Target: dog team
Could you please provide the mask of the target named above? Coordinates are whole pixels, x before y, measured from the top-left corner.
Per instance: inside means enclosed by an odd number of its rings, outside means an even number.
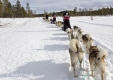
[[[104,80],[104,76],[106,71],[106,67],[105,69],[106,65],[105,58],[108,54],[107,49],[101,47],[101,48],[95,45],[94,44],[93,40],[90,34],[86,33],[88,34],[84,34],[82,29],[76,26],[75,27],[74,25],[73,30],[67,30],[70,28],[66,29],[66,31],[69,37],[70,42],[69,47],[69,51],[70,55],[71,65],[73,68],[74,73],[74,77],[75,77],[77,76],[75,68],[77,64],[78,60],[80,63],[80,67],[81,69],[81,64],[83,60],[83,53],[86,52],[85,53],[89,54],[89,60],[91,72],[91,76],[93,77],[95,76],[94,71],[95,73],[95,68],[98,68],[101,72],[101,80]],[[86,51],[83,51],[82,47],[81,47],[80,43],[83,43],[84,49]]]
[[[89,54],[89,60],[91,72],[91,76],[94,77],[95,75],[95,69],[97,69],[101,71],[101,80],[106,80],[104,79],[105,77],[106,67],[106,63],[105,59],[108,54],[107,49],[100,47],[99,47],[96,45],[94,45],[94,42],[90,34],[88,33],[84,34],[83,30],[79,27],[77,26],[73,26],[73,29],[67,28],[66,31],[67,34],[70,42],[69,45],[69,50],[71,65],[73,69],[74,75],[74,77],[77,77],[78,76],[76,72],[76,69],[75,69],[78,62],[80,63],[80,69],[82,68],[83,56],[84,53]],[[55,22],[56,26],[60,27],[64,27],[63,26],[64,23],[61,21],[57,21]],[[79,44],[82,43],[83,45],[84,50],[83,48],[82,50],[82,46]],[[48,22],[51,21],[50,19]]]

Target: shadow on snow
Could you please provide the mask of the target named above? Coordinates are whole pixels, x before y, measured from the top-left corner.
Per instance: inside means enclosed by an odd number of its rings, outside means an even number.
[[[65,80],[64,75],[67,76],[67,75],[69,71],[68,72],[69,64],[70,63],[55,63],[55,62],[51,60],[46,60],[48,61],[39,61],[29,62],[26,64],[17,68],[15,71],[8,74],[0,74],[0,77],[3,77],[8,78],[6,77],[14,78],[15,76],[15,79],[20,77],[24,78],[28,78],[30,79],[32,78],[28,75],[34,76],[32,77],[36,77],[35,78],[31,80],[56,80],[60,79],[64,80],[64,78]],[[20,74],[23,74],[23,76],[18,76]],[[29,76],[24,76],[24,74],[26,74]],[[17,76],[15,75],[13,74],[18,74]]]

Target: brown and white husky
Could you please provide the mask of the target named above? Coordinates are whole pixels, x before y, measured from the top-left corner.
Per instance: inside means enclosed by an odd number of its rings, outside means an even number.
[[[91,71],[92,72],[91,76],[94,77],[94,73],[95,69],[97,69],[101,71],[101,80],[104,80],[104,75],[106,71],[105,67],[106,67],[105,57],[109,54],[108,53],[106,49],[102,48],[99,49],[97,46],[91,46],[89,52],[90,50],[89,59]]]
[[[92,39],[90,34],[84,34],[83,36],[82,34],[82,39],[85,51],[85,53],[89,54],[89,50],[90,48],[93,44],[93,39]]]

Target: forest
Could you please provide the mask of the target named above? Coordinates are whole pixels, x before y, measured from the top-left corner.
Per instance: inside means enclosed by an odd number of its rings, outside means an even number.
[[[22,5],[21,7],[21,2],[18,0],[17,1],[15,4],[16,5],[12,5],[9,1],[10,0],[0,0],[0,17],[3,18],[19,18],[30,17],[34,17],[36,14],[36,12],[30,9],[30,7],[29,3],[26,3],[26,10]]]
[[[20,1],[18,0],[17,1],[15,4],[16,5],[12,5],[9,1],[10,0],[0,0],[0,17],[3,18],[18,18],[33,17],[44,17],[47,13],[50,17],[51,15],[52,17],[53,13],[56,13],[56,16],[62,16],[65,11],[69,11],[67,12],[71,15],[69,16],[105,16],[109,15],[107,16],[113,15],[113,8],[111,6],[107,8],[103,8],[95,10],[94,10],[91,8],[87,9],[87,8],[82,9],[84,8],[80,8],[76,7],[72,10],[66,10],[58,12],[49,12],[45,10],[44,9],[44,13],[40,14],[37,14],[36,11],[31,10],[30,8],[31,8],[29,3],[27,1],[26,6],[27,7],[24,7],[22,6]]]
[[[69,16],[109,16],[113,15],[113,8],[111,6],[107,8],[103,8],[95,10],[91,9],[93,8],[86,9],[88,8],[83,8],[85,9],[75,7],[73,10],[66,10],[62,11],[58,12],[49,12],[48,15],[51,16],[52,16],[53,13],[56,13],[57,16],[63,16],[63,13],[66,11],[71,15]],[[39,17],[42,17],[46,15],[48,13],[45,11],[44,10],[44,14],[38,14]]]

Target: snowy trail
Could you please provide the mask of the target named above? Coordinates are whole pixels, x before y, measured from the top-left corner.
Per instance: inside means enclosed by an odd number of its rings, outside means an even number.
[[[11,35],[9,36],[6,34],[3,35],[8,37],[3,39],[2,37],[2,41],[0,44],[0,53],[1,51],[0,62],[1,66],[0,67],[1,79],[7,80],[6,79],[10,80],[21,79],[27,80],[31,79],[35,80],[43,80],[50,79],[48,80],[59,79],[65,79],[65,76],[68,70],[69,63],[65,63],[68,58],[67,50],[68,48],[67,39],[68,39],[64,32],[63,32],[59,30],[53,25],[47,23],[41,19],[32,19],[30,22],[25,25],[26,26],[21,27],[21,24],[18,24],[19,28],[15,29],[12,29],[11,33],[7,32]],[[13,77],[14,74],[29,74],[27,75],[34,74],[30,77],[32,78],[26,77],[27,78],[21,77],[19,76],[15,77],[16,75]],[[60,34],[64,34],[60,36],[59,36]],[[48,25],[45,25],[46,24]],[[61,75],[62,74],[64,75]]]
[[[88,60],[88,55],[84,54],[84,62],[85,72],[81,71],[80,72],[78,64],[77,66],[77,72],[79,76],[78,78],[73,78],[73,73],[71,69],[70,68],[70,57],[68,51],[68,47],[69,41],[66,33],[61,30],[62,29],[57,27],[53,24],[49,24],[49,23],[42,20],[42,18],[34,18],[32,19],[27,18],[23,19],[16,19],[13,21],[8,23],[11,23],[11,28],[8,28],[0,29],[1,33],[0,34],[0,66],[0,80],[99,80],[101,76],[97,75],[94,79],[90,75],[89,63]],[[101,18],[97,18],[93,19],[96,21],[91,22],[91,20],[89,20],[89,17],[74,17],[76,18],[71,18],[71,25],[77,25],[82,28],[85,32],[90,32],[94,40],[95,44],[105,47],[109,50],[109,54],[106,60],[107,62],[107,69],[106,80],[112,80],[113,76],[113,68],[112,70],[113,64],[112,56],[113,51],[112,47],[113,47],[112,43],[113,39],[111,35],[113,34],[112,32],[113,30],[111,26],[108,25],[113,25],[113,23],[111,23],[107,24],[100,21]],[[89,24],[90,23],[95,23],[97,22],[97,24],[102,24],[106,26],[99,25]],[[111,20],[113,18],[107,18],[107,20]],[[62,20],[61,16],[57,19]],[[90,22],[88,23],[84,23],[83,21],[88,22]],[[106,36],[104,37],[100,36],[102,35]],[[99,19],[100,23],[98,23]]]

